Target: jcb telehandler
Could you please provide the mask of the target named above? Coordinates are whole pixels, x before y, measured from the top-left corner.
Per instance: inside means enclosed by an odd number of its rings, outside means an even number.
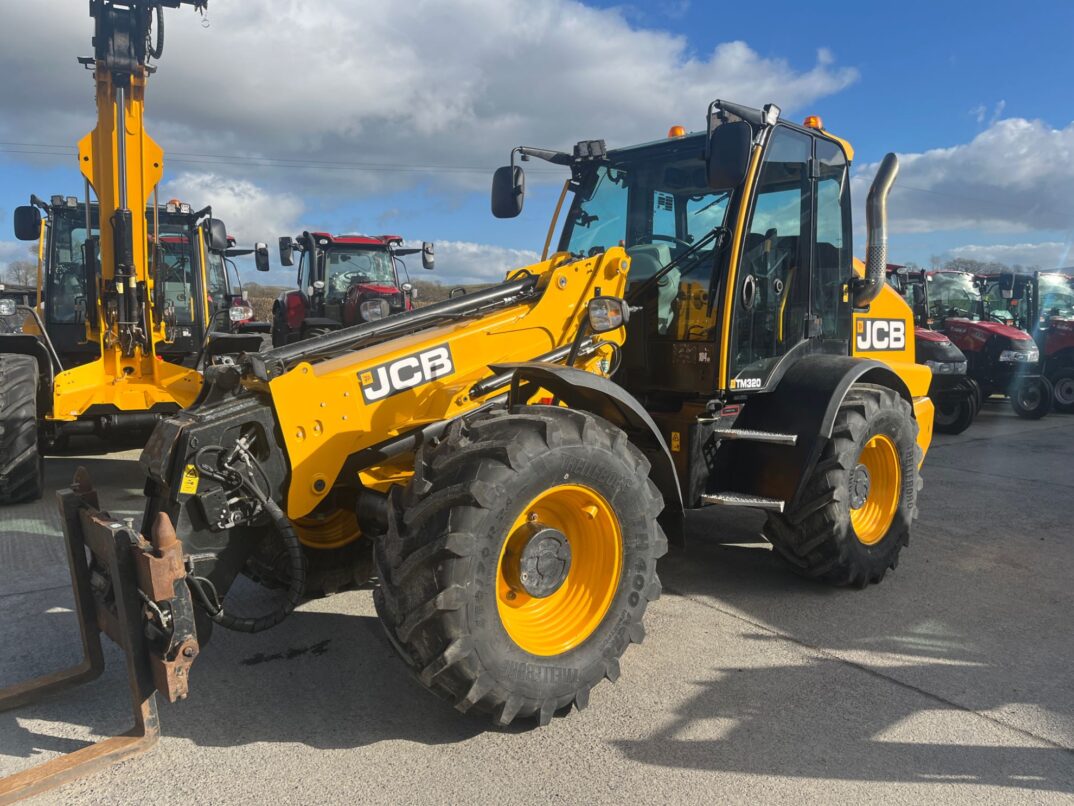
[[[0,505],[34,499],[42,493],[43,452],[74,434],[148,433],[158,419],[193,403],[202,388],[202,375],[193,365],[193,358],[255,348],[261,337],[214,333],[206,272],[206,251],[227,241],[223,222],[193,212],[187,205],[156,203],[156,188],[163,171],[163,152],[142,128],[147,54],[160,54],[163,44],[159,29],[155,44],[147,42],[152,14],[180,1],[122,4],[93,0],[90,11],[98,21],[95,59],[81,60],[94,68],[98,119],[96,128],[78,143],[78,160],[86,185],[86,199],[57,196],[47,203],[33,196],[31,204],[15,208],[14,233],[21,240],[38,241],[39,273],[37,305],[18,309],[25,321],[21,333],[0,334]]]
[[[524,716],[546,723],[559,711],[586,706],[593,686],[617,678],[626,647],[644,639],[643,614],[661,591],[655,565],[666,549],[665,526],[678,542],[685,510],[709,505],[759,508],[769,513],[767,533],[779,554],[801,573],[837,585],[866,586],[896,564],[916,511],[920,465],[931,436],[930,371],[914,362],[912,312],[886,281],[885,200],[898,168],[893,154],[884,159],[869,196],[867,262],[856,267],[851,258],[850,146],[819,127],[784,122],[773,104],[759,110],[717,100],[709,108],[707,131],[608,152],[601,141],[581,142],[569,153],[519,147],[493,180],[492,208],[499,217],[522,210],[525,181],[513,157],[542,158],[570,169],[562,196],[571,198],[557,251],[489,289],[208,368],[199,403],[158,425],[142,456],[148,500],[140,532],[104,514],[84,472],[59,496],[89,659],[79,671],[24,685],[6,704],[20,703],[99,671],[99,629],[126,648],[137,726],[128,736],[8,780],[0,792],[26,794],[152,744],[157,734],[155,691],[173,700],[186,697],[193,663],[215,626],[252,633],[277,625],[301,601],[317,554],[357,545],[376,556],[376,605],[388,638],[422,683],[463,710],[489,714],[501,725]],[[278,606],[258,617],[237,616],[227,590],[242,573],[286,589]]]

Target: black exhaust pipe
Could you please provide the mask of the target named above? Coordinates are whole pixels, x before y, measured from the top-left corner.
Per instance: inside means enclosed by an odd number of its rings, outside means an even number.
[[[867,242],[865,276],[856,282],[853,304],[856,309],[865,308],[877,297],[885,281],[887,261],[887,198],[899,170],[898,157],[893,153],[888,153],[883,159],[869,191],[866,204]]]

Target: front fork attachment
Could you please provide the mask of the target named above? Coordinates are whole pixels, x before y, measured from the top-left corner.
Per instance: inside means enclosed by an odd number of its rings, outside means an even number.
[[[130,730],[0,780],[0,804],[12,803],[88,775],[154,747],[160,735],[156,696],[158,690],[173,702],[186,697],[190,667],[198,653],[192,602],[186,585],[182,551],[167,515],[157,515],[149,542],[133,529],[99,510],[98,498],[87,472],[80,467],[71,488],[57,492],[84,658],[77,665],[0,690],[0,711],[14,709],[98,678],[103,671],[102,631],[123,650],[134,722]]]

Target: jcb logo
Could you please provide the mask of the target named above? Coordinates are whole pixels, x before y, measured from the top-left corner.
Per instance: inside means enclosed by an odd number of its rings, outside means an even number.
[[[400,358],[359,373],[359,380],[364,400],[367,404],[382,400],[393,395],[416,387],[438,378],[453,374],[454,370],[453,360],[449,346],[445,344],[434,348]]]
[[[856,352],[900,351],[906,349],[906,324],[904,320],[892,319],[858,319],[856,326]]]

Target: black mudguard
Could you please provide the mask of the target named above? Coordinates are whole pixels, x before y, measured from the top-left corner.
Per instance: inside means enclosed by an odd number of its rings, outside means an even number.
[[[671,454],[656,424],[638,400],[613,381],[597,374],[574,368],[544,363],[524,363],[493,366],[495,373],[514,372],[511,403],[522,403],[528,396],[519,390],[523,384],[534,384],[547,390],[570,407],[588,411],[605,419],[623,430],[650,461],[652,479],[662,494],[666,508],[660,518],[670,539],[681,543],[683,506],[681,490]]]
[[[719,451],[713,488],[783,500],[791,510],[797,504],[801,491],[829,440],[840,405],[854,383],[869,383],[892,388],[913,405],[909,390],[898,375],[881,362],[845,356],[820,354],[804,357],[788,370],[774,390],[749,398],[735,424],[735,428],[795,434],[799,437],[794,447],[746,441],[727,442]]]
[[[46,411],[51,409],[54,378],[54,367],[47,348],[43,342],[35,336],[23,333],[2,333],[0,337],[0,354],[15,354],[32,356],[38,362],[40,388],[39,401],[39,409]]]

